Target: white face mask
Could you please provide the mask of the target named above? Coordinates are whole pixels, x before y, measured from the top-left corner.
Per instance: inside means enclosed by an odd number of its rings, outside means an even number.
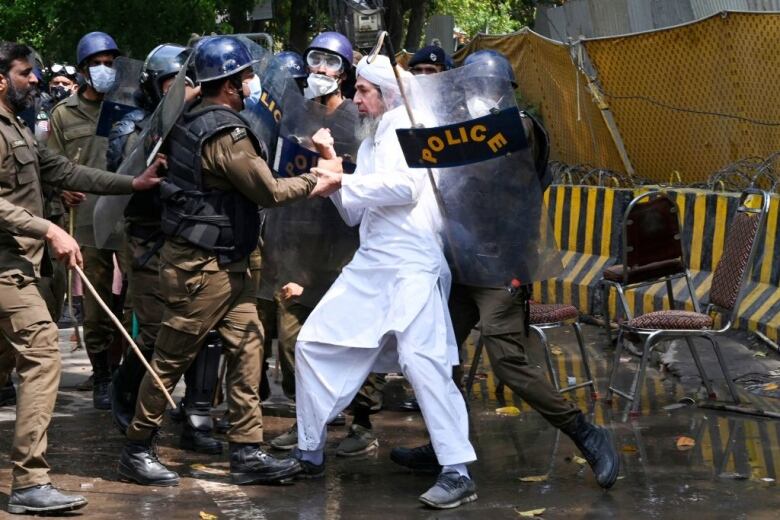
[[[485,116],[490,113],[491,109],[496,108],[496,104],[488,99],[480,97],[470,97],[466,102],[470,115],[476,118]]]
[[[331,93],[337,90],[339,81],[326,75],[311,73],[307,79],[307,86],[304,90],[304,96],[308,99],[314,99]]]
[[[89,67],[90,82],[95,91],[102,93],[108,92],[114,84],[116,75],[116,71],[112,68],[102,65]]]
[[[259,103],[262,92],[262,88],[260,79],[258,75],[253,75],[252,79],[244,83],[249,91],[248,95],[245,96],[243,101],[246,109],[250,109]]]

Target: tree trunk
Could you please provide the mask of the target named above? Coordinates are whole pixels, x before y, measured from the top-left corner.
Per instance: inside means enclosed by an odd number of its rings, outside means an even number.
[[[385,19],[386,29],[389,34],[392,43],[395,49],[400,49],[400,46],[403,41],[404,33],[403,29],[404,23],[403,17],[404,13],[400,1],[392,1],[386,3],[385,10]]]
[[[289,41],[290,49],[300,53],[304,51],[308,45],[309,41],[308,35],[309,9],[309,4],[308,0],[291,0]]]
[[[409,23],[405,40],[404,49],[410,52],[416,51],[420,46],[423,28],[426,20],[427,9],[429,0],[419,0],[413,4],[409,17]]]

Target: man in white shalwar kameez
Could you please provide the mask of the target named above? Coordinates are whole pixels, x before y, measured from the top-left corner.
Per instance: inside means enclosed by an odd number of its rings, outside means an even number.
[[[477,458],[468,438],[468,417],[463,397],[451,378],[452,366],[459,361],[447,304],[451,276],[443,252],[440,234],[440,214],[425,170],[408,168],[395,132],[399,128],[411,128],[388,58],[377,55],[370,64],[365,57],[358,65],[355,101],[362,116],[375,124],[373,135],[362,142],[358,155],[355,174],[340,176],[340,190],[329,195],[348,225],[359,225],[360,248],[303,326],[296,345],[296,394],[299,441],[296,455],[304,469],[303,476],[314,477],[323,475],[327,423],[349,404],[369,373],[401,370],[414,389],[438,459],[443,469],[434,486],[419,499],[434,508],[450,508],[476,499],[476,489],[465,466]],[[339,183],[332,189],[311,194],[328,195]]]

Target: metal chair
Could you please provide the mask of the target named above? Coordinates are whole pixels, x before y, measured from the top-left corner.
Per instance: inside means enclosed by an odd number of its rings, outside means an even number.
[[[680,225],[678,216],[679,212],[676,202],[664,192],[652,191],[635,197],[629,204],[624,214],[622,229],[622,254],[621,263],[608,268],[603,272],[602,287],[603,311],[607,336],[612,342],[609,308],[609,288],[615,288],[618,295],[618,311],[622,313],[626,321],[633,317],[624,293],[628,290],[665,282],[670,309],[675,309],[672,284],[675,279],[685,278],[695,312],[700,312],[691,280],[685,262],[685,254],[681,239]]]
[[[732,398],[735,403],[740,403],[736,388],[725,363],[716,338],[730,329],[736,317],[742,297],[742,288],[746,281],[755,257],[759,237],[763,235],[770,199],[768,193],[750,188],[742,193],[738,209],[730,224],[723,252],[712,278],[709,303],[704,313],[678,310],[668,310],[652,312],[636,317],[621,325],[607,392],[607,400],[610,401],[613,393],[632,401],[631,413],[637,414],[640,402],[639,398],[650,354],[659,342],[675,338],[685,338],[697,368],[710,397],[716,397],[692,340],[697,337],[706,339],[711,343]],[[642,346],[640,366],[634,377],[632,387],[627,393],[614,387],[623,347],[623,337],[627,332],[645,339]],[[720,329],[715,328],[714,315],[721,315],[727,321]],[[760,204],[748,204],[748,197],[760,197]]]
[[[551,381],[558,392],[563,393],[587,386],[591,386],[591,399],[597,399],[598,395],[591,372],[588,356],[584,343],[579,322],[579,311],[575,306],[564,304],[540,304],[531,302],[529,324],[532,331],[538,335],[544,347],[545,358]],[[586,381],[561,388],[556,375],[548,340],[544,331],[548,329],[569,325],[574,328],[582,358]],[[472,363],[466,381],[466,399],[470,399],[471,392],[484,346],[480,337],[476,345]],[[503,385],[499,384],[497,388],[503,389]]]

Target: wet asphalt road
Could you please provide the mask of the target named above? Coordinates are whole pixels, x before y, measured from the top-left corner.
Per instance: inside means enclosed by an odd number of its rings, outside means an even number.
[[[571,395],[596,422],[607,426],[614,434],[623,462],[619,481],[608,493],[599,489],[588,467],[576,461],[577,450],[567,436],[560,434],[507,390],[499,404],[494,393],[495,381],[487,366],[480,371],[470,404],[472,439],[480,459],[470,468],[478,486],[479,501],[447,512],[427,510],[415,499],[433,483],[434,476],[414,474],[394,465],[388,458],[392,446],[415,446],[428,440],[420,414],[388,410],[374,416],[374,427],[381,443],[377,452],[368,457],[347,459],[334,456],[335,445],[346,435],[346,426],[330,427],[328,468],[325,479],[299,482],[288,486],[235,486],[229,482],[227,456],[196,455],[177,449],[179,426],[167,418],[160,448],[161,459],[184,478],[178,488],[149,488],[116,481],[115,467],[123,441],[111,422],[109,414],[91,409],[91,393],[73,389],[88,373],[88,362],[83,352],[71,354],[68,342],[62,342],[64,376],[49,437],[49,458],[54,483],[66,491],[85,495],[91,503],[73,518],[198,519],[210,514],[219,519],[289,519],[458,518],[486,520],[520,518],[519,512],[545,508],[541,518],[775,519],[780,516],[780,495],[776,481],[780,468],[780,422],[674,404],[691,391],[666,374],[649,368],[639,417],[623,414],[624,402],[591,401],[589,393],[581,389]],[[0,508],[5,511],[10,482],[9,450],[14,416],[12,407],[0,408]],[[551,334],[552,345],[563,349],[554,356],[561,378],[583,376],[570,331],[557,331]],[[600,394],[605,392],[607,363],[612,349],[604,349],[604,335],[593,326],[585,329]],[[294,419],[265,415],[265,435],[268,440],[290,428]],[[385,404],[390,408],[404,397],[402,382],[396,379],[388,384]],[[502,404],[517,407],[519,415],[498,415],[495,410]],[[764,398],[760,405],[780,412],[780,399]],[[677,447],[680,437],[691,438],[692,448]]]

